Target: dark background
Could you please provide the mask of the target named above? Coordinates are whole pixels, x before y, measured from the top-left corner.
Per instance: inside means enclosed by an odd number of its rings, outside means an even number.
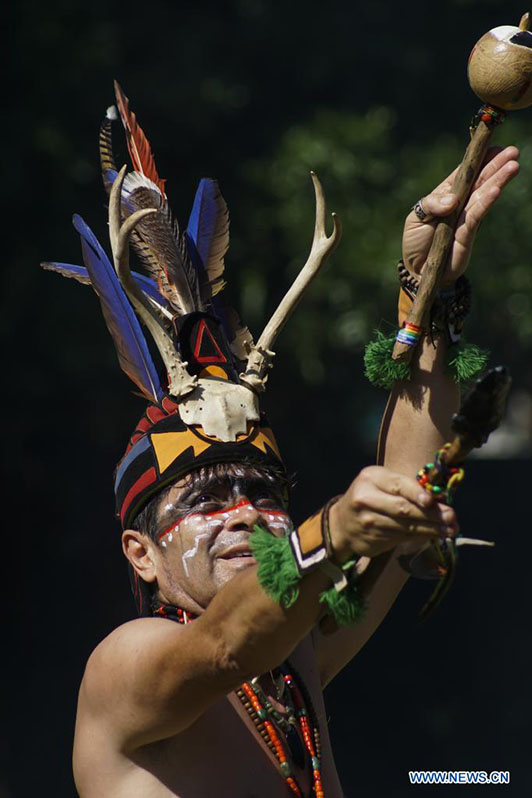
[[[4,585],[12,578],[3,659],[8,668],[3,684],[7,723],[0,751],[4,764],[0,797],[75,796],[70,759],[77,690],[88,653],[111,629],[134,615],[113,509],[111,473],[142,408],[119,368],[93,292],[37,268],[41,259],[80,263],[79,242],[69,220],[79,211],[107,246],[105,202],[98,171],[97,132],[106,107],[113,102],[112,79],[118,77],[152,144],[173,210],[185,225],[197,181],[205,175],[218,177],[232,215],[232,245],[226,261],[230,295],[256,336],[306,256],[314,225],[309,168],[318,170],[331,205],[345,221],[343,243],[280,338],[266,404],[288,465],[299,475],[294,501],[296,518],[345,487],[361,467],[374,461],[374,442],[385,397],[363,381],[361,355],[373,327],[391,328],[402,219],[414,200],[427,191],[459,161],[467,139],[467,124],[478,103],[467,85],[465,66],[472,44],[495,24],[517,24],[525,8],[515,3],[457,0],[432,4],[238,0],[223,2],[32,2],[13,7],[7,17],[3,179],[4,304],[0,318],[4,336]],[[403,796],[415,789],[408,784],[408,769],[511,770],[513,796],[530,795],[530,716],[529,567],[531,551],[528,511],[532,417],[532,276],[529,228],[532,211],[532,112],[512,115],[497,137],[521,146],[523,171],[482,231],[470,270],[477,300],[468,337],[493,349],[493,362],[509,362],[515,377],[510,419],[487,459],[472,461],[457,503],[463,532],[497,540],[496,551],[465,551],[454,589],[432,621],[420,629],[414,619],[426,596],[425,585],[410,583],[377,635],[326,692],[338,768],[347,796]],[[122,136],[116,131],[118,162],[125,157]]]

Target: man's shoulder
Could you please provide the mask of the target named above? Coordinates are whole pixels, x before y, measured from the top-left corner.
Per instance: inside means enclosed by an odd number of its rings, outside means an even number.
[[[138,618],[123,624],[115,629],[97,645],[88,659],[81,686],[81,691],[85,698],[93,699],[104,696],[113,691],[118,683],[124,685],[127,681],[132,686],[134,675],[149,667],[150,661],[159,656],[166,643],[171,642],[175,644],[176,637],[182,633],[183,629],[179,624],[158,618]]]
[[[97,657],[134,646],[146,640],[157,639],[163,639],[180,633],[184,627],[179,624],[162,618],[148,617],[144,617],[131,620],[117,627],[99,643],[90,657]]]

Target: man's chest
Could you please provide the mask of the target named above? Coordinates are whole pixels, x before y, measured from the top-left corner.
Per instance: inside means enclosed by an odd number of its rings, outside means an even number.
[[[212,706],[188,729],[176,736],[149,746],[136,755],[137,764],[170,789],[170,794],[182,796],[207,796],[221,794],[266,798],[297,794],[287,779],[288,772],[304,797],[313,794],[314,775],[312,759],[306,751],[305,727],[295,724],[291,727],[287,718],[296,713],[293,708],[282,717],[258,716],[253,699],[240,690]],[[316,725],[317,735],[312,732],[312,745],[319,756],[322,782],[327,784],[326,796],[333,798],[341,795],[330,748],[319,681],[312,668],[312,651],[303,644],[293,657],[305,687],[308,718]],[[259,692],[258,696],[262,706],[268,705],[267,698],[273,696]]]

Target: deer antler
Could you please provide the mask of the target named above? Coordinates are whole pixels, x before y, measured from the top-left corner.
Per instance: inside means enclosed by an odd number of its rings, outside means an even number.
[[[167,371],[169,382],[169,393],[177,399],[187,394],[197,386],[197,378],[186,371],[186,363],[181,360],[169,335],[161,324],[157,315],[132,277],[129,266],[129,238],[136,225],[146,216],[157,213],[157,209],[143,209],[133,213],[122,225],[121,218],[121,193],[127,167],[125,165],[120,171],[111,188],[109,204],[109,233],[115,269],[122,285],[137,313],[150,332],[160,353]]]
[[[316,204],[316,215],[314,235],[310,254],[305,264],[292,285],[267,324],[257,343],[252,348],[248,358],[246,372],[240,375],[240,379],[251,388],[258,391],[264,391],[267,378],[267,371],[271,366],[271,361],[275,354],[271,349],[279,333],[296,306],[305,290],[316,275],[328,256],[339,242],[341,235],[341,227],[339,218],[333,212],[333,233],[328,237],[325,228],[325,216],[326,210],[323,189],[315,173],[311,172],[315,192]]]

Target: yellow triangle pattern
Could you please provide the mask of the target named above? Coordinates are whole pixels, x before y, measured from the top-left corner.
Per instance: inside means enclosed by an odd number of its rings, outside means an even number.
[[[271,429],[267,428],[259,431],[258,434],[249,442],[254,446],[267,454],[266,444],[273,450],[279,459],[281,459],[281,455]]]
[[[198,438],[190,429],[181,432],[156,433],[151,435],[151,440],[157,459],[160,474],[162,474],[174,461],[178,456],[192,445],[195,458],[211,446],[211,444]]]

